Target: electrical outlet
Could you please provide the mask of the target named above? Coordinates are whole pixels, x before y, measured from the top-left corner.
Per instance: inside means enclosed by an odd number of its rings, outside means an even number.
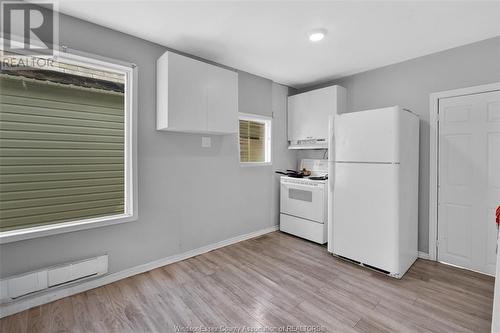
[[[210,148],[211,146],[211,137],[202,137],[202,147],[205,148]]]

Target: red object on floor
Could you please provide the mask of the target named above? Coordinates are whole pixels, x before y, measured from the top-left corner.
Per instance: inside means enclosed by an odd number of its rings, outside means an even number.
[[[500,226],[500,206],[498,206],[496,210],[496,222],[497,226]]]

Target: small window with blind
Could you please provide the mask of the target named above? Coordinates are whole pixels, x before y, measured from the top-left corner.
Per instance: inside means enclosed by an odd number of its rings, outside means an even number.
[[[243,165],[267,165],[271,164],[271,118],[263,116],[250,114],[244,114],[240,113],[239,120],[239,137],[240,159],[240,163]]]
[[[133,199],[134,187],[132,120],[132,66],[119,65],[67,54],[58,58],[50,68],[11,69],[3,67],[0,73],[0,241],[5,242],[133,220],[137,217]]]

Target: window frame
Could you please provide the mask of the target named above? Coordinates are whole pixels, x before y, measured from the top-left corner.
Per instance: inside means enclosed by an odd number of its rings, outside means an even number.
[[[132,63],[127,63],[112,59],[97,56],[82,52],[77,51],[62,47],[57,54],[57,61],[78,65],[87,66],[97,69],[125,74],[125,91],[124,96],[125,112],[124,119],[125,123],[124,148],[124,176],[125,192],[124,213],[122,214],[82,219],[72,221],[55,223],[46,225],[23,228],[0,232],[0,244],[2,244],[35,238],[82,230],[107,226],[134,221],[138,220],[137,162],[137,75],[138,69],[136,65]]]
[[[243,113],[240,112],[238,115],[238,134],[237,138],[238,142],[238,160],[241,167],[249,167],[268,166],[272,166],[272,117],[257,114]],[[265,162],[241,162],[241,148],[239,140],[240,140],[239,123],[240,120],[252,121],[256,122],[265,123]]]

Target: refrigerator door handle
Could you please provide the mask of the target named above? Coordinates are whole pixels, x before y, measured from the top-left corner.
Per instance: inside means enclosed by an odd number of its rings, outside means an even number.
[[[335,138],[334,127],[335,115],[330,115],[328,121],[329,126],[328,139],[328,173],[329,177],[328,184],[328,193],[327,198],[328,202],[327,207],[327,220],[328,218],[327,227],[327,248],[328,252],[333,253],[333,198],[335,179]]]
[[[398,165],[401,163],[399,162],[389,162],[371,161],[335,161],[335,163],[342,164],[383,164],[394,165]]]
[[[330,191],[331,193],[333,192],[335,176],[334,170],[335,150],[335,137],[334,124],[335,116],[330,114],[329,119],[328,148],[328,160],[329,164],[328,168],[329,182],[328,181]]]

